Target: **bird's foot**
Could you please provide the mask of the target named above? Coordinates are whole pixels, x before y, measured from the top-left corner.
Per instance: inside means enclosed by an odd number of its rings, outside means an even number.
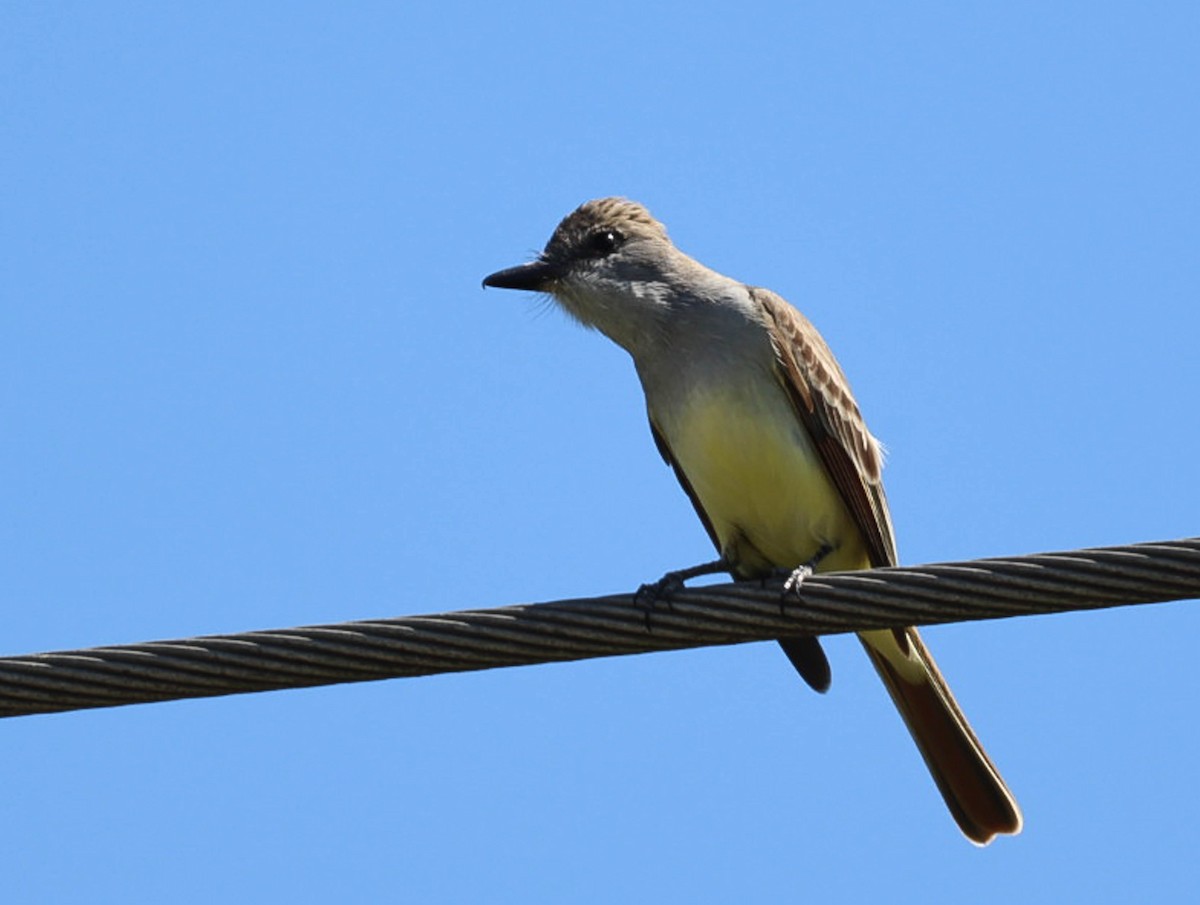
[[[658,603],[665,601],[669,609],[673,609],[672,596],[684,588],[687,580],[704,575],[729,571],[729,564],[722,559],[684,569],[668,572],[657,581],[641,585],[634,595],[634,604],[644,609],[647,630],[650,631],[650,617]]]
[[[780,574],[786,575],[783,585],[780,601],[781,612],[785,613],[788,602],[800,601],[800,590],[805,580],[814,574],[817,565],[834,550],[829,544],[823,544],[814,556],[791,571],[785,570],[780,570]]]
[[[657,581],[642,584],[634,594],[634,604],[650,610],[661,601],[665,601],[670,607],[672,596],[685,586],[684,581],[677,572],[669,572]]]
[[[783,594],[785,597],[790,596],[799,597],[799,591],[804,581],[814,573],[813,567],[806,563],[795,569],[788,574],[783,584]]]

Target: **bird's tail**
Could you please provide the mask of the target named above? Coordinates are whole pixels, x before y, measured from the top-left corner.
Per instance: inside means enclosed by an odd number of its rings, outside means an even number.
[[[966,837],[982,846],[998,834],[1017,834],[1022,827],[1022,816],[1017,803],[969,725],[915,628],[864,632],[859,636],[915,741],[949,809]]]

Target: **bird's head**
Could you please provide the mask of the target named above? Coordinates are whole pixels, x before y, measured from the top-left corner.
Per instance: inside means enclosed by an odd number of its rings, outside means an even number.
[[[662,224],[641,204],[621,198],[602,198],[584,203],[560,222],[541,254],[534,261],[492,273],[483,280],[484,286],[549,293],[566,311],[586,325],[599,330],[628,349],[647,331],[651,331],[677,295],[678,274],[693,262],[674,248]]]

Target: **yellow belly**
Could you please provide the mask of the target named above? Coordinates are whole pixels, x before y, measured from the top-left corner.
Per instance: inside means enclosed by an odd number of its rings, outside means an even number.
[[[667,431],[667,441],[718,536],[722,554],[745,576],[759,575],[780,568],[793,568],[812,559],[824,544],[833,549],[818,566],[820,571],[866,568],[869,564],[860,535],[800,422],[781,391],[759,396],[710,395],[692,400]]]

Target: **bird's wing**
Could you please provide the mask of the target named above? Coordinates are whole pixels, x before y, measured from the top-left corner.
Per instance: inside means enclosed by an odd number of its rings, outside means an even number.
[[[721,544],[711,521],[701,505],[698,497],[682,469],[672,453],[663,434],[651,418],[650,427],[655,444],[660,454],[666,463],[670,465],[678,481],[686,493],[714,546],[720,554]]]
[[[879,445],[868,432],[845,377],[825,342],[807,319],[779,297],[764,289],[751,289],[752,296],[759,302],[776,351],[779,379],[791,397],[797,416],[809,433],[830,476],[860,529],[872,566],[889,566],[897,563],[893,530],[881,479],[882,457]],[[933,659],[914,627],[861,633],[861,639],[962,831],[972,840],[985,845],[996,833],[1018,833],[1023,825],[1019,807],[961,711]]]
[[[895,565],[898,561],[892,524],[882,482],[882,453],[879,444],[868,431],[845,376],[825,341],[808,319],[772,291],[751,286],[750,295],[760,306],[776,352],[778,377],[792,401],[795,412],[809,434],[826,469],[861,532],[873,567]]]

